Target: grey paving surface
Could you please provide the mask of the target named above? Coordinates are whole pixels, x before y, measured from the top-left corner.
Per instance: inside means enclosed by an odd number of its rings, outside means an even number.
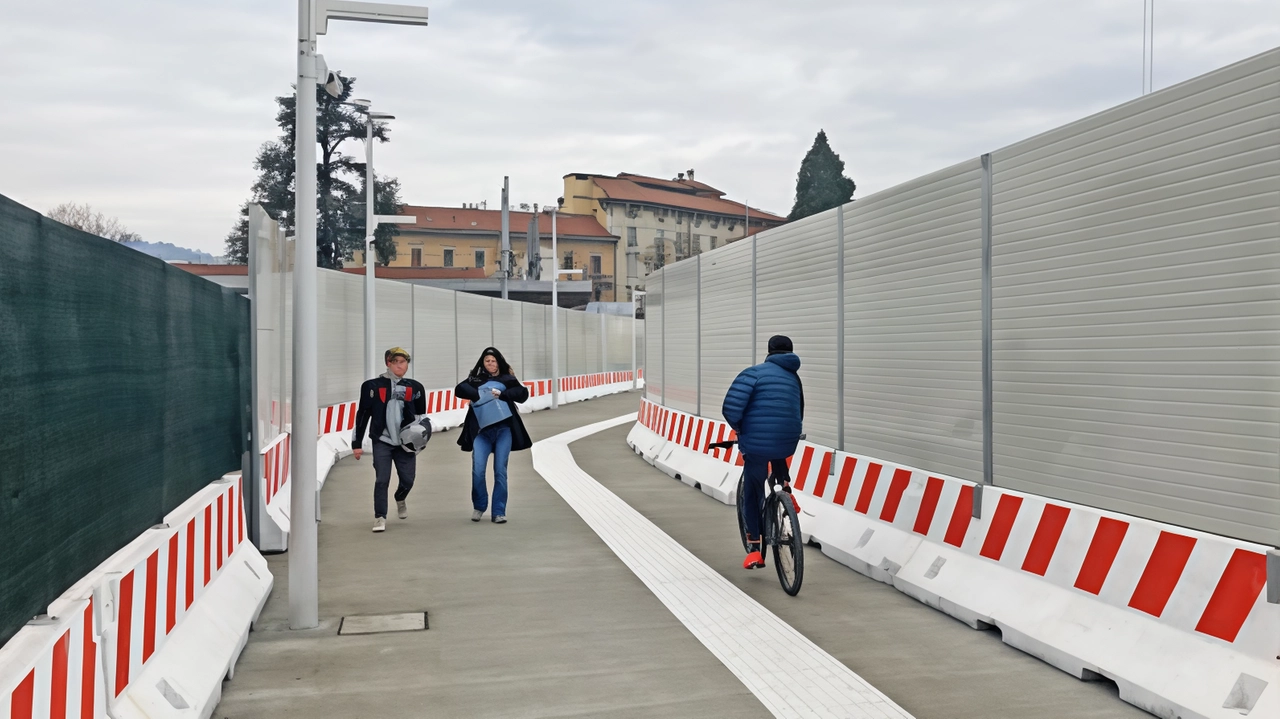
[[[287,630],[287,555],[269,557],[277,585],[214,717],[307,717],[766,717],[769,713],[667,610],[532,469],[528,452],[513,454],[509,524],[470,523],[469,456],[458,451],[454,432],[437,435],[420,461],[408,520],[391,519],[384,535],[370,533],[372,470],[367,461],[345,460],[335,468],[322,495],[325,522],[320,527],[320,628],[306,633]],[[724,576],[921,719],[985,717],[1147,717],[1121,701],[1104,685],[1083,683],[878,583],[865,578],[811,550],[807,555],[805,586],[798,599],[784,596],[772,572],[744,572],[732,509],[661,474],[628,451],[623,426],[572,445],[579,465]],[[525,416],[534,439],[635,410],[637,395],[623,395]],[[429,631],[337,637],[341,616],[429,611]]]
[[[1151,716],[1121,701],[1108,684],[1082,682],[1002,643],[996,633],[976,631],[876,581],[864,577],[824,556],[817,548],[807,548],[804,585],[798,598],[783,594],[774,571],[742,571],[743,556],[733,509],[663,474],[633,454],[617,452],[625,443],[628,426],[608,430],[570,445],[579,466],[705,562],[919,719],[1050,719],[1146,717]]]
[[[421,458],[408,520],[389,519],[386,533],[371,534],[373,477],[369,461],[344,460],[334,469],[322,494],[324,521],[319,529],[321,629],[298,633],[287,630],[287,554],[269,558],[277,585],[214,717],[601,717],[768,717],[768,711],[665,608],[533,470],[528,451],[511,455],[511,495],[507,525],[470,522],[469,459],[455,444],[457,433],[436,436]],[[524,417],[535,439],[635,410],[639,396],[623,394]],[[429,631],[337,637],[342,615],[429,611]]]

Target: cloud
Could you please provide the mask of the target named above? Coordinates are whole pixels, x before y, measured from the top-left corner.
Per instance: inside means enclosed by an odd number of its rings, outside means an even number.
[[[1141,89],[1142,3],[1030,0],[999,2],[849,2],[726,0],[587,3],[561,1],[447,0],[432,4],[429,28],[334,23],[319,45],[330,65],[358,78],[359,93],[395,115],[391,143],[377,148],[376,167],[401,179],[407,202],[439,204],[498,200],[503,175],[510,175],[514,202],[548,202],[562,193],[560,176],[572,171],[649,173],[666,177],[690,168],[734,197],[782,213],[789,211],[798,163],[820,127],[826,130],[863,196],[1133,98]],[[296,4],[229,0],[118,0],[112,3],[84,1],[14,4],[0,29],[0,73],[6,80],[6,112],[0,114],[0,192],[43,211],[63,201],[89,202],[150,239],[218,252],[253,179],[252,161],[260,144],[276,137],[274,97],[291,92]],[[1155,81],[1158,89],[1280,45],[1280,11],[1273,0],[1163,1],[1157,2]]]

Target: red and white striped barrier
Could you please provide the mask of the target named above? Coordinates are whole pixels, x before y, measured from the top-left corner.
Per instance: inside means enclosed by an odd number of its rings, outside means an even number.
[[[0,650],[0,717],[7,719],[48,718],[209,716],[220,697],[221,683],[231,672],[274,582],[265,561],[247,539],[241,478],[230,475],[206,487],[164,518],[166,523],[150,529],[102,563],[50,605],[50,618],[31,622]]]
[[[736,447],[728,450],[709,447],[710,443],[736,439],[736,435],[725,422],[700,417],[662,407],[643,398],[636,426],[629,435],[628,441],[636,452],[665,473],[726,503],[736,503],[736,491],[742,459]]]
[[[801,496],[802,528],[831,557],[974,626],[999,626],[1004,640],[1081,678],[1099,675],[1115,680],[1123,699],[1161,716],[1280,716],[1280,605],[1266,603],[1266,547],[995,487],[983,488],[980,518],[973,517],[974,483],[803,442],[792,460],[793,487]],[[721,423],[665,408],[643,400],[629,443],[669,474],[704,473],[708,437],[719,437]],[[721,453],[720,465],[731,469],[741,458]]]
[[[93,602],[90,598],[67,603],[59,616],[34,621],[23,628],[0,650],[0,719],[92,719],[106,716],[97,629]]]

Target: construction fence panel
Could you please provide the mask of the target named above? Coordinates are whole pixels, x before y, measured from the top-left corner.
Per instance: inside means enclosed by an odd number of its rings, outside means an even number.
[[[374,358],[373,367],[376,374],[385,372],[385,351],[392,347],[400,347],[410,351],[411,356],[411,366],[418,358],[413,354],[414,338],[414,324],[413,285],[403,282],[379,279],[376,286],[375,301],[376,308]],[[360,386],[357,384],[349,390],[348,397],[353,396]],[[363,335],[361,335],[361,347],[363,352]]]
[[[664,291],[666,272],[664,267],[652,273],[646,280],[646,294],[643,298],[645,314],[644,322],[645,334],[644,352],[645,382],[645,397],[653,402],[663,403],[664,385],[664,339],[666,330],[663,319],[666,310]]]
[[[837,305],[840,268],[833,260],[837,254],[837,210],[832,209],[788,224],[757,236],[756,285],[757,330],[755,340],[760,361],[764,361],[768,339],[775,334],[789,336],[803,364],[799,373],[803,381],[805,396],[804,427],[810,441],[831,446],[839,445],[839,418],[837,345],[839,332]]]
[[[698,348],[698,320],[697,261],[690,259],[664,267],[666,287],[665,294],[665,318],[663,394],[666,406],[686,412],[696,413],[699,409],[697,388],[699,367]]]
[[[413,286],[413,361],[410,367],[410,376],[420,382],[428,389],[441,389],[452,388],[461,380],[467,368],[460,367],[456,338],[455,292],[426,286]]]
[[[522,305],[523,319],[523,353],[522,365],[518,369],[518,376],[524,379],[533,379],[548,378],[552,376],[550,359],[551,347],[549,342],[550,332],[550,307],[545,305],[526,304]]]
[[[474,368],[484,350],[493,345],[493,298],[459,292],[456,297],[458,336],[457,354],[459,367],[464,376]]]
[[[746,239],[702,255],[701,306],[701,353],[702,376],[701,387],[703,416],[723,419],[721,412],[724,398],[732,381],[742,369],[752,364],[752,344],[754,340],[751,333],[752,293],[752,261],[754,240]]]
[[[906,465],[927,468],[972,481],[983,481],[981,194],[982,168],[976,159],[844,205],[845,449]]]
[[[994,152],[993,333],[996,484],[1258,542],[1280,545],[1280,295],[1280,79],[1280,49],[1258,56]]]
[[[365,378],[364,365],[363,277],[340,272],[322,270],[317,272],[318,323],[317,345],[318,385],[318,402],[320,407],[349,401],[354,397]]]
[[[509,300],[493,299],[493,306],[494,325],[493,329],[494,345],[518,373],[522,349],[522,337],[523,329],[520,316],[520,307],[521,303]]]

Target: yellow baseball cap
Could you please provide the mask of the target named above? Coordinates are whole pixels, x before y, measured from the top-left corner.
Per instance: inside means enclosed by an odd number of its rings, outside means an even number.
[[[411,358],[409,352],[401,347],[396,346],[389,349],[385,352],[384,361],[389,362],[396,356],[403,356],[407,362],[411,362]]]

